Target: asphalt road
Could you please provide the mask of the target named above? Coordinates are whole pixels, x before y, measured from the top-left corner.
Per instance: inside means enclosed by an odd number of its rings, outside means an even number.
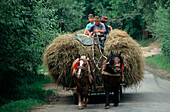
[[[71,92],[70,94],[68,94],[62,95],[56,103],[55,105],[48,105],[44,107],[39,110],[36,110],[36,112],[83,112],[170,112],[170,81],[156,77],[151,73],[147,71],[146,70],[144,76],[145,78],[144,79],[137,88],[133,87],[123,90],[123,98],[122,98],[118,107],[113,107],[113,104],[111,104],[111,108],[106,110],[105,108],[104,110],[105,101],[104,96],[98,96],[94,97],[91,100],[90,104],[88,104],[86,108],[82,110],[78,110],[77,105],[73,104],[73,100]]]

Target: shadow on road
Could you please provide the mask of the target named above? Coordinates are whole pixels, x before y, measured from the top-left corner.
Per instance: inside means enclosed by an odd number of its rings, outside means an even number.
[[[159,102],[159,98],[157,99],[155,99],[155,97],[159,97],[160,94],[164,94],[162,93],[123,93],[122,100],[121,98],[120,103],[128,103],[137,102],[135,103],[140,102]],[[105,103],[105,95],[103,94],[99,95],[93,95],[89,96],[89,100],[88,104],[101,104]],[[69,96],[64,96],[60,97],[58,102],[56,103],[61,104],[74,104],[74,102],[73,95],[67,95]],[[165,100],[163,101],[167,100],[166,94],[165,97],[162,97],[160,98]],[[111,99],[112,97],[111,101],[111,103],[113,99],[114,101],[113,93],[111,96]]]

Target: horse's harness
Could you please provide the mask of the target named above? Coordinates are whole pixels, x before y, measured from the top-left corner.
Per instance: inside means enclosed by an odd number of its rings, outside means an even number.
[[[121,77],[121,80],[124,81],[124,75],[122,70],[120,73],[115,73],[113,74],[106,71],[105,72],[106,63],[107,65],[106,61],[107,63],[106,59],[103,64],[102,70],[101,73],[102,75],[109,76],[117,77]]]
[[[102,71],[101,74],[111,76],[121,76],[120,72],[119,74],[112,74],[108,72],[104,71]]]
[[[87,68],[83,66],[77,66],[78,69],[83,69],[81,70],[87,71],[87,74],[84,75],[88,76],[91,75],[91,70],[90,65],[87,59],[80,58],[79,60],[84,60],[82,61],[87,63],[86,67],[87,65]]]

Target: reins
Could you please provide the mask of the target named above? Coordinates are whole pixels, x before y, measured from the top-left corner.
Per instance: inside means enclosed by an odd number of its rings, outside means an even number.
[[[92,45],[93,61],[95,65],[95,67],[93,71],[94,73],[97,67],[98,70],[101,70],[100,66],[99,68],[99,63],[102,58],[108,59],[107,58],[103,53],[102,53],[100,44],[98,34],[97,37],[97,44],[99,48],[100,56],[100,57],[97,61],[96,63],[95,56],[95,46],[94,35],[93,38],[91,38],[93,44]]]

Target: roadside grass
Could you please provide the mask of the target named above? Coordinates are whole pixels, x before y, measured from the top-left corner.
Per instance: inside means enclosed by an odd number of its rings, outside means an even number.
[[[151,43],[155,41],[153,38],[147,38],[149,39],[141,40],[137,40],[137,41],[140,45],[142,47],[146,47]]]
[[[160,69],[162,69],[169,72],[167,73],[170,73],[170,68],[169,70],[170,66],[170,63],[167,62],[163,54],[158,54],[160,55],[157,55],[153,57],[146,57],[145,60],[146,63],[151,65],[152,66],[156,67]]]
[[[46,103],[47,102],[43,100],[33,99],[22,99],[24,100],[14,101],[8,104],[3,105],[0,109],[0,112],[24,112],[34,109],[34,107],[40,106]]]
[[[15,95],[15,96],[20,99],[16,101],[12,101],[9,103],[5,104],[0,107],[0,112],[26,112],[26,111],[34,109],[34,107],[40,106],[44,104],[49,103],[46,99],[48,99],[48,97],[52,95],[56,95],[57,94],[57,90],[45,90],[44,88],[44,84],[47,84],[52,82],[51,78],[49,76],[40,74],[41,75],[42,75],[40,80],[38,80],[31,84],[26,86],[24,86],[20,89],[21,91],[20,93]],[[46,72],[46,70],[42,67],[39,68],[42,69]]]

